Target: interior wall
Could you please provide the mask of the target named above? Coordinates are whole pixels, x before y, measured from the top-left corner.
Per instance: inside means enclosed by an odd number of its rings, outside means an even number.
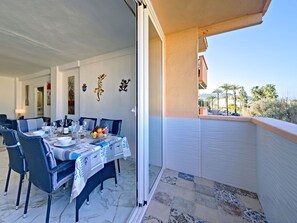
[[[135,60],[135,49],[132,48],[96,57],[85,61],[81,61],[80,70],[80,81],[79,85],[80,99],[80,116],[93,117],[98,118],[98,123],[101,118],[118,119],[123,120],[121,134],[127,137],[132,154],[132,158],[135,154],[135,145],[136,123],[135,114],[130,110],[135,107],[136,90],[135,67],[136,67]],[[98,86],[98,75],[105,74],[107,75],[102,82],[102,87],[104,91],[100,97],[100,101],[97,101],[97,95],[94,91]],[[127,92],[123,91],[120,92],[119,89],[122,79],[131,80],[128,85]],[[87,90],[83,93],[82,88],[83,83],[87,85]]]
[[[0,114],[5,114],[9,117],[7,118],[14,119],[15,117],[15,80],[14,78],[4,77],[0,77],[0,96],[1,94],[0,101]]]
[[[51,105],[47,105],[47,96],[46,92],[47,88],[47,83],[51,81],[51,79],[50,75],[46,75],[46,76],[39,77],[26,80],[22,81],[22,106],[25,110],[25,115],[24,113],[25,118],[31,118],[36,117],[37,113],[36,106],[37,103],[36,98],[36,91],[37,87],[44,87],[44,116],[46,117],[50,117]],[[25,104],[25,99],[26,95],[25,91],[26,85],[29,85],[29,92],[28,96],[29,104],[27,107]]]

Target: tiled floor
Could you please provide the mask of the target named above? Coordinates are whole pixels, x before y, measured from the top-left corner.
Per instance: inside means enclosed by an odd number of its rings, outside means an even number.
[[[121,167],[121,173],[118,177],[118,187],[115,186],[114,179],[110,179],[104,182],[104,188],[101,194],[98,186],[90,195],[90,205],[84,204],[80,210],[80,223],[86,222],[91,223],[112,223],[110,222],[124,223],[135,206],[136,201],[135,178],[135,163],[131,160],[125,160],[121,159],[120,163]],[[22,218],[24,208],[25,198],[28,183],[27,178],[25,178],[22,191],[19,209],[15,210],[16,193],[19,180],[19,177],[13,170],[11,174],[9,189],[7,194],[5,197],[3,194],[7,171],[8,160],[6,148],[1,145],[2,137],[0,137],[0,223],[10,223],[14,222],[19,223],[27,223],[32,222],[37,223],[44,222],[47,202],[47,195],[43,192],[34,186],[32,186],[28,212],[27,219]],[[53,193],[53,198],[51,210],[50,222],[56,223],[61,222],[75,222],[75,201],[69,202],[70,199],[71,185],[65,189],[61,188]]]
[[[152,200],[150,203],[144,218],[143,223],[197,223],[263,223],[267,222],[258,199],[257,194],[240,189],[216,182],[167,169],[163,173],[161,180],[158,185]]]

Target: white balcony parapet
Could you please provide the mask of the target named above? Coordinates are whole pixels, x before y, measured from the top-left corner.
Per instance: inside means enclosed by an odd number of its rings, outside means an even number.
[[[198,118],[165,118],[164,132],[165,132],[164,142],[165,152],[165,166],[168,168],[216,181],[251,191],[256,192],[258,196],[266,216],[269,223],[288,222],[297,222],[297,201],[296,197],[297,191],[297,125],[282,121],[269,118],[239,117],[219,116],[202,116]]]

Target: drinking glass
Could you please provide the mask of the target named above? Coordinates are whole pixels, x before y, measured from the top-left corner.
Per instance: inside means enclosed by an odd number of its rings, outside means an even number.
[[[88,128],[88,123],[85,119],[83,122],[83,130],[86,132]]]
[[[51,123],[51,127],[53,134],[55,134],[57,129],[57,123],[55,121]]]

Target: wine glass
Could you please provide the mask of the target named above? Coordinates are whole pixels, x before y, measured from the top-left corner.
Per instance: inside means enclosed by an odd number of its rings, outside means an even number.
[[[64,125],[64,120],[62,118],[59,122],[60,126],[63,127]]]
[[[88,128],[88,123],[85,119],[83,122],[83,130],[86,132]]]
[[[51,123],[51,128],[54,135],[57,129],[57,123],[55,121]]]

